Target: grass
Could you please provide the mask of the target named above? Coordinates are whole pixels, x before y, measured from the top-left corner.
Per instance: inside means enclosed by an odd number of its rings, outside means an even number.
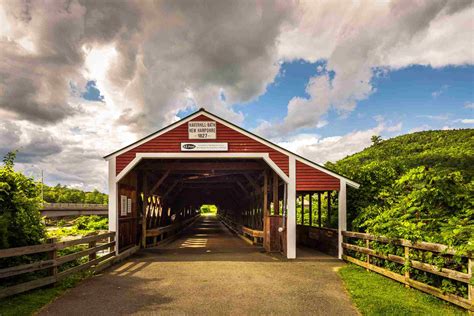
[[[0,316],[16,316],[31,315],[33,314],[69,289],[77,285],[82,280],[91,275],[89,274],[91,273],[85,272],[73,275],[56,284],[56,285],[33,290],[10,297],[5,298],[0,300]]]
[[[351,296],[353,301],[362,315],[413,315],[467,315],[467,311],[450,304],[430,295],[414,289],[407,288],[403,285],[380,275],[374,272],[368,272],[364,269],[353,264],[349,264],[338,271],[344,282]]]

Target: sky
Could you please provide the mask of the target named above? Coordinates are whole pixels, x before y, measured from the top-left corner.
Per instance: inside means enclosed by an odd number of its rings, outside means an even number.
[[[474,6],[471,0],[315,1],[124,1],[38,1],[2,0],[0,4],[0,155],[18,149],[16,168],[35,178],[43,171],[45,183],[52,185],[59,183],[82,189],[107,191],[107,165],[102,157],[203,107],[232,122],[319,163],[335,161],[370,146],[370,136],[379,135],[385,139],[422,130],[474,128]]]

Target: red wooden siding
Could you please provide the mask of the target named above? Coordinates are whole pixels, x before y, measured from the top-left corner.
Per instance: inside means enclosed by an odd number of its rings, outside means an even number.
[[[217,135],[215,140],[192,140],[192,142],[228,142],[228,152],[246,152],[269,153],[271,159],[288,175],[289,163],[288,156],[271,148],[266,145],[220,123],[216,121],[216,131]],[[181,152],[180,143],[190,141],[188,138],[188,125],[187,122],[163,134],[152,139],[147,142],[128,151],[116,157],[116,174],[120,173],[135,157],[136,153],[157,152]],[[193,119],[193,121],[213,121],[212,119],[201,115]]]
[[[332,176],[310,166],[297,160],[296,163],[296,191],[307,191],[330,190],[339,190],[340,186],[339,179]]]

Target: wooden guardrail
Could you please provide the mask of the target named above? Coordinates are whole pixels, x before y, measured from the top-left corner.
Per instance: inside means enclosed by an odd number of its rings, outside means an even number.
[[[1,283],[6,284],[10,283],[13,284],[5,287],[0,287],[0,298],[6,297],[57,282],[74,273],[90,269],[96,272],[100,271],[109,266],[114,262],[116,241],[115,240],[115,232],[109,232],[101,234],[89,236],[77,239],[60,242],[51,239],[49,243],[23,247],[0,249],[0,263],[2,259],[24,256],[30,256],[29,260],[33,262],[8,267],[0,269],[0,277]],[[35,273],[47,269],[49,271],[44,271],[39,275],[31,275],[24,281],[18,284],[14,281],[13,277],[17,278],[21,275]],[[87,245],[77,251],[61,255],[61,250],[77,245]],[[79,262],[78,265],[64,268],[64,264],[80,259],[84,260],[86,256],[85,262]],[[106,252],[102,254],[99,252]]]
[[[262,240],[264,236],[264,232],[259,230],[255,230],[251,228],[242,225],[238,223],[227,217],[221,216],[223,215],[218,215],[219,220],[227,227],[234,232],[239,235],[242,235],[248,240],[250,237],[250,241],[255,244],[263,243],[262,242]]]
[[[108,212],[108,205],[96,204],[74,203],[43,203],[42,207],[40,211],[42,216],[49,218],[67,217],[71,216],[92,215],[107,216]]]
[[[454,250],[445,245],[435,243],[421,242],[412,243],[411,241],[400,239],[391,239],[364,233],[345,231],[342,234],[344,238],[342,245],[344,250],[343,259],[390,278],[404,284],[435,296],[469,310],[474,312],[474,287],[472,278],[474,267],[474,261],[472,254],[464,257],[467,261],[468,273],[436,266],[431,264],[411,259],[410,252],[414,249],[420,251],[431,252],[444,255],[457,255]],[[421,282],[410,277],[410,272],[407,268],[403,275],[376,265],[371,262],[371,257],[378,258],[443,277],[455,281],[465,283],[468,289],[468,298],[449,293],[445,293],[440,289],[431,285]],[[378,252],[371,248],[371,242],[396,245],[404,248],[404,256],[382,253]],[[346,242],[348,238],[363,240],[365,241],[365,247]],[[365,255],[365,261],[360,260],[349,255],[350,251]]]
[[[255,244],[259,243],[259,239],[262,240],[264,236],[264,232],[259,230],[255,230],[247,227],[246,226],[242,226],[242,231],[243,235],[248,237],[252,239],[254,244]]]
[[[146,229],[146,237],[153,237],[153,242],[149,245],[148,243],[145,247],[152,246],[157,246],[161,242],[167,241],[165,240],[176,235],[181,231],[194,223],[201,215],[197,215],[181,222],[180,222],[166,226],[150,229]]]

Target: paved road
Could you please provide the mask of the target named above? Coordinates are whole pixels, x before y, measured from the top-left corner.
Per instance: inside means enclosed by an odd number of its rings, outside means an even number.
[[[286,315],[353,315],[357,314],[335,270],[343,264],[330,257],[310,251],[299,251],[300,260],[292,261],[263,253],[261,249],[248,244],[228,231],[216,218],[202,218],[179,239],[160,249],[147,249],[136,254],[125,262],[110,269],[101,275],[88,279],[43,309],[39,315],[158,315],[259,315],[263,314]]]

